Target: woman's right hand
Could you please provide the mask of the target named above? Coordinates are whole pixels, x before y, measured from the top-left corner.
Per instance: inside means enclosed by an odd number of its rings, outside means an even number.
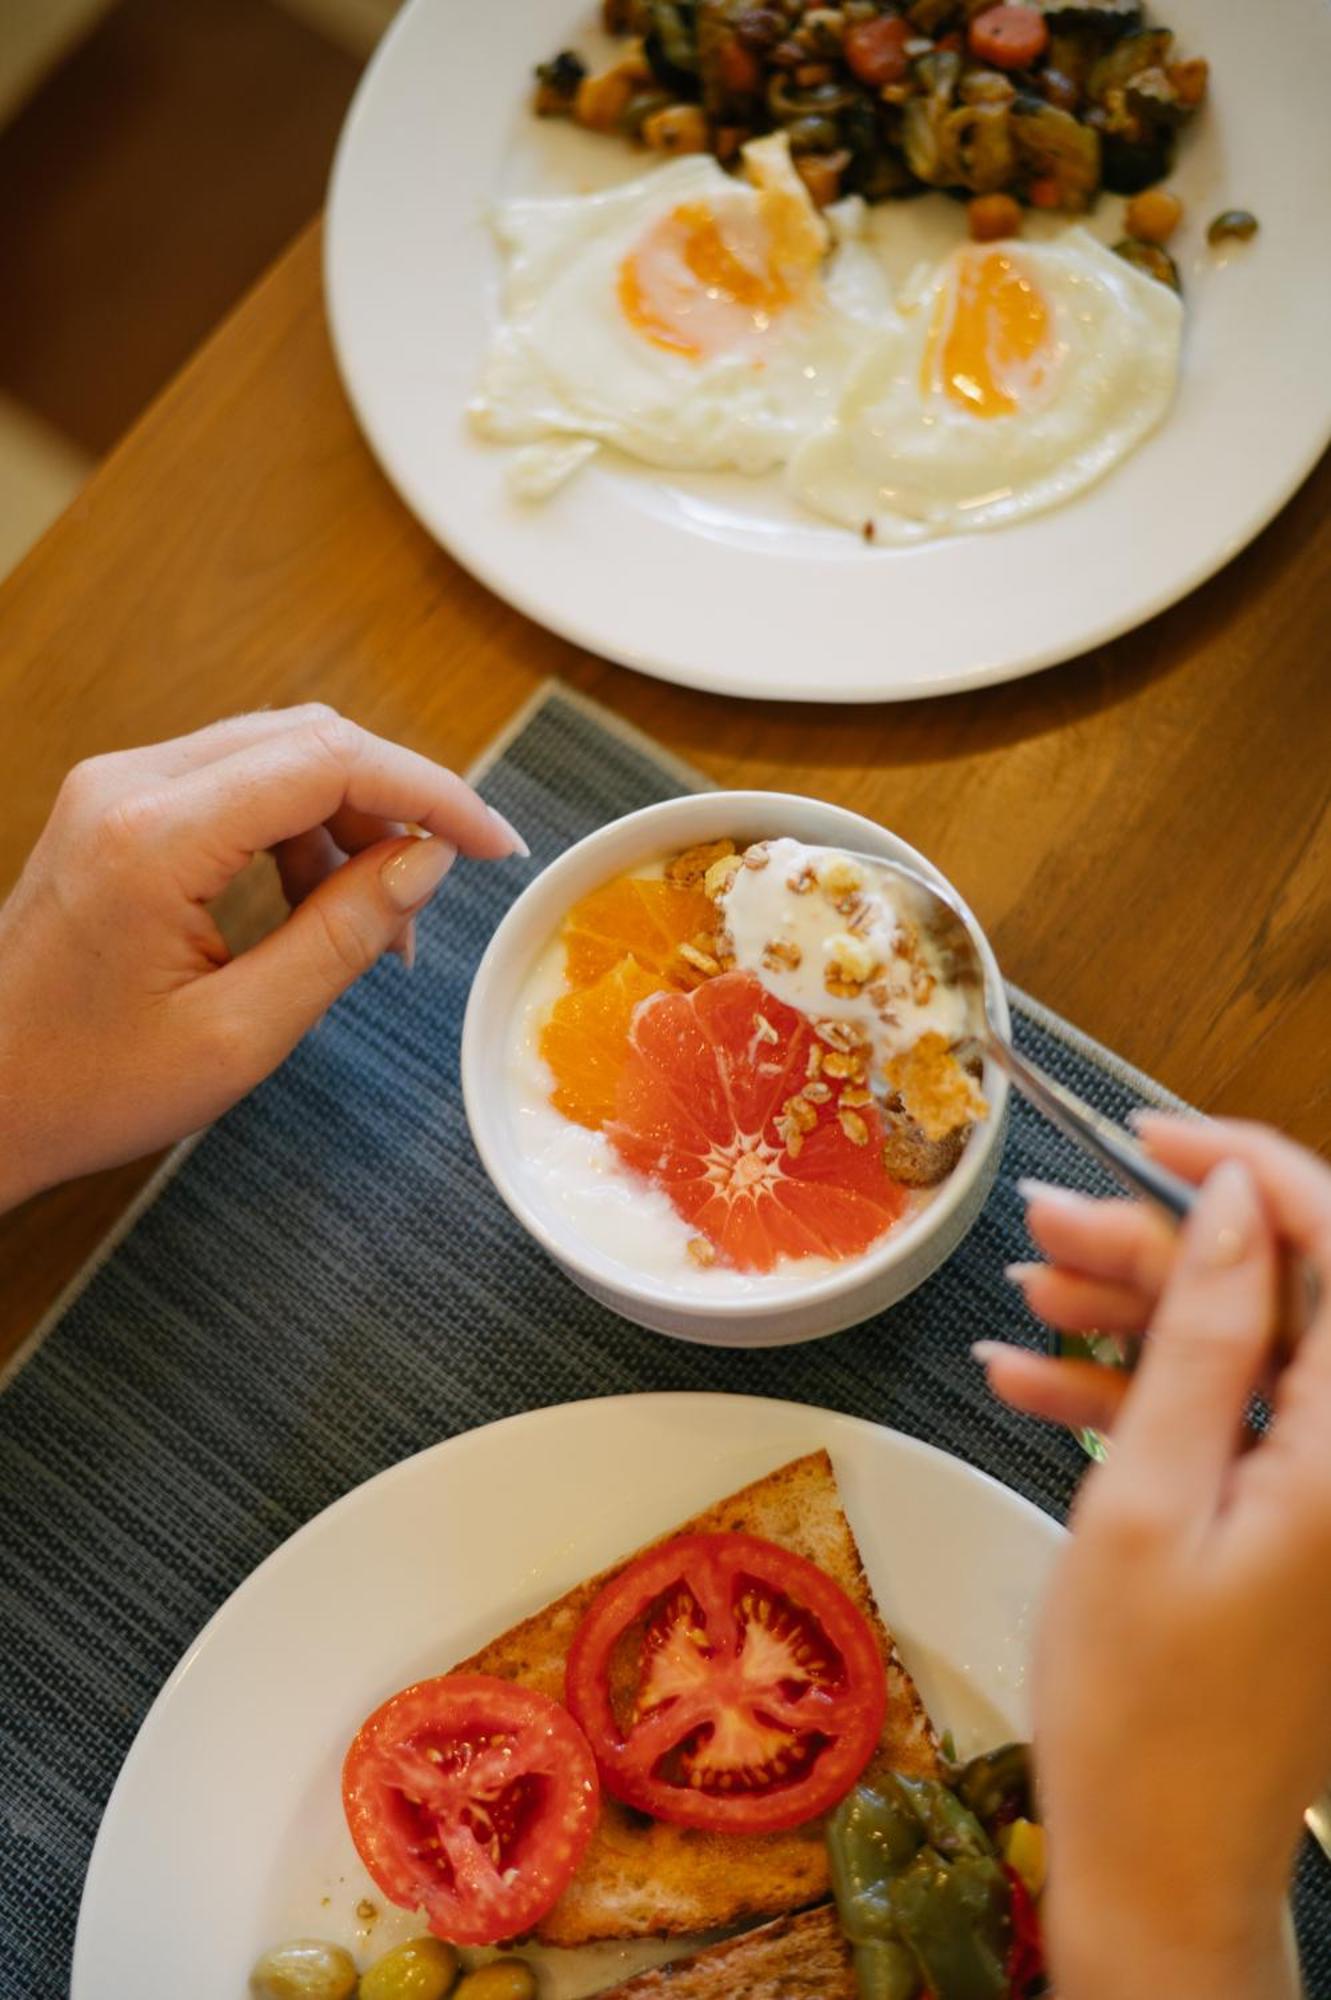
[[[1109,1459],[1086,1478],[1042,1620],[1035,1679],[1035,1747],[1052,1867],[1046,1919],[1059,2000],[1121,2000],[1147,1993],[1194,2000],[1291,2000],[1299,1985],[1288,1951],[1285,1902],[1304,1809],[1331,1776],[1331,1171],[1277,1135],[1251,1127],[1151,1118],[1142,1127],[1156,1157],[1205,1185],[1193,1216],[1176,1236],[1143,1209],[1039,1192],[1031,1196],[1031,1231],[1056,1262],[1023,1282],[1033,1305],[1061,1325],[1150,1333],[1137,1371],[1106,1392],[1086,1365],[1051,1362],[1015,1349],[985,1350],[991,1382],[1013,1404],[1064,1421],[1114,1423]],[[1307,1257],[1322,1285],[1317,1315],[1275,1383],[1271,1426],[1255,1443],[1245,1432],[1249,1396],[1274,1366],[1281,1244]]]

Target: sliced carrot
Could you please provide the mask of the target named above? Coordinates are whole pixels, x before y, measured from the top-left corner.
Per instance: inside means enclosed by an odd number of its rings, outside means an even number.
[[[1039,8],[1027,5],[1006,4],[992,7],[977,15],[969,25],[969,44],[971,53],[979,59],[1001,69],[1020,69],[1029,67],[1044,53],[1049,41],[1049,30],[1043,13]]]
[[[906,19],[898,17],[881,17],[852,25],[846,30],[843,43],[845,60],[855,76],[871,88],[878,89],[903,79],[909,66],[904,46],[912,37],[914,30]]]

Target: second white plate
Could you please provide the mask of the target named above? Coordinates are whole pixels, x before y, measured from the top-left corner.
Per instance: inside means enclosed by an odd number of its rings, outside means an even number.
[[[96,1841],[79,1920],[71,2000],[181,2000],[238,2000],[260,1951],[293,1936],[345,1941],[363,1963],[420,1923],[393,1910],[367,1924],[356,1905],[374,1889],[353,1851],[339,1805],[340,1758],[364,1715],[397,1687],[443,1669],[591,1572],[727,1493],[807,1450],[829,1448],[875,1593],[936,1722],[951,1727],[963,1753],[1028,1729],[1025,1686],[1032,1617],[1063,1532],[1049,1517],[982,1474],[935,1449],[869,1423],[807,1406],[739,1397],[684,1394],[627,1397],[556,1407],[490,1426],[428,1449],[344,1497],[280,1548],[235,1593],[191,1647],[148,1715],[119,1777]],[[545,2000],[573,2000],[670,1951],[660,1945],[545,1954]]]
[[[1260,7],[1163,0],[1153,10],[1212,63],[1214,95],[1172,178],[1188,209],[1178,249],[1187,303],[1186,355],[1176,403],[1161,430],[1108,478],[1068,507],[1000,532],[948,538],[907,549],[877,549],[798,513],[769,480],[659,474],[611,454],[541,506],[519,504],[505,490],[505,452],[471,435],[464,414],[497,313],[498,259],[484,218],[497,195],[601,186],[645,171],[647,156],[528,114],[528,84],[534,62],[588,35],[588,0],[514,0],[485,9],[464,0],[410,0],[381,45],[354,102],[338,153],[327,220],[327,298],[335,345],[351,400],[385,470],[423,522],[464,565],[516,607],[575,642],[666,679],[733,694],[843,701],[890,700],[978,687],[1067,658],[1142,622],[1205,579],[1259,532],[1307,473],[1331,434],[1331,373],[1324,360],[1331,319],[1331,127],[1324,108],[1331,71],[1331,11],[1322,0],[1268,0]],[[943,253],[964,229],[957,206],[934,196],[877,212],[894,268]],[[1220,256],[1205,245],[1206,219],[1232,205],[1260,216],[1259,238]],[[1121,233],[1122,201],[1105,196],[1092,226],[1110,241]]]

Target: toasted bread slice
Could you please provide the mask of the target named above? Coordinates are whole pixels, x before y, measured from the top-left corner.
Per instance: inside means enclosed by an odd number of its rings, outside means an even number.
[[[694,1954],[643,1973],[598,1995],[596,2000],[859,2000],[851,1947],[843,1935],[833,1906],[825,1904],[796,1915],[783,1917]]]
[[[713,1835],[649,1820],[606,1797],[597,1829],[577,1875],[535,1934],[546,1943],[568,1947],[608,1938],[685,1935],[802,1909],[829,1894],[821,1819],[784,1833],[745,1837]],[[917,1692],[877,1611],[850,1526],[841,1506],[829,1455],[824,1451],[798,1459],[671,1530],[651,1546],[689,1532],[750,1532],[812,1560],[838,1583],[871,1623],[878,1637],[888,1678],[888,1706],[881,1746],[871,1767],[934,1776],[937,1766],[936,1739]],[[629,1556],[489,1644],[455,1669],[515,1680],[562,1700],[566,1654],[577,1627],[598,1591],[633,1558]]]

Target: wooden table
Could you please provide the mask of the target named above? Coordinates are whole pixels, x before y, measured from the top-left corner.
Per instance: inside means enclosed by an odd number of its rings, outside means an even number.
[[[1331,1146],[1331,854],[1327,790],[1331,762],[1331,456],[1259,541],[1209,585],[1134,634],[1079,660],[1004,688],[876,710],[740,702],[663,686],[584,654],[506,608],[434,546],[379,474],[353,423],[335,374],[321,308],[318,229],[299,241],[149,414],[0,595],[0,887],[17,874],[67,766],[86,754],[186,731],[226,711],[317,697],[456,766],[464,766],[546,676],[558,675],[614,708],[725,783],[805,789],[877,816],[932,856],[970,897],[1011,978],[1195,1102],[1211,1110],[1268,1117],[1313,1145]],[[0,1356],[19,1342],[143,1179],[141,1167],[83,1182],[40,1199],[0,1225]]]

